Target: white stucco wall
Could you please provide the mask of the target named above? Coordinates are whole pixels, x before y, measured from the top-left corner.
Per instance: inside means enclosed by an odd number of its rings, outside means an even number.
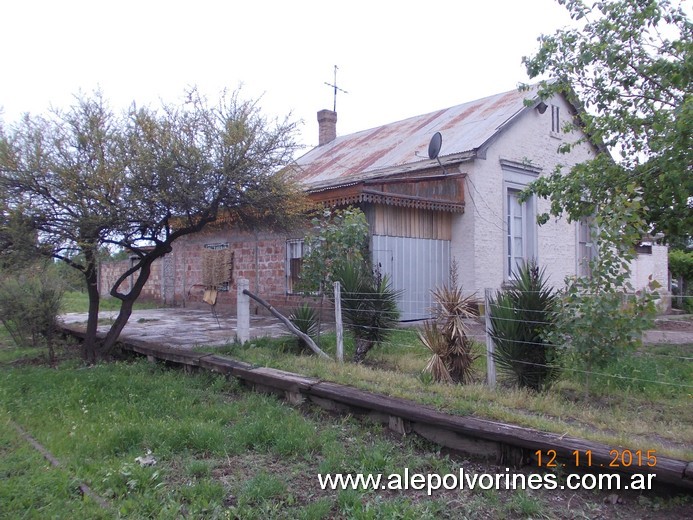
[[[631,269],[630,284],[637,290],[647,287],[650,281],[650,277],[660,285],[659,292],[666,292],[668,287],[668,247],[663,245],[656,245],[652,245],[652,254],[641,253],[637,257],[631,264]]]
[[[551,104],[558,106],[562,121],[568,116],[570,107],[562,97],[547,101],[549,108],[543,115],[534,109],[527,110],[507,128],[487,150],[485,159],[477,159],[472,163],[461,164],[460,171],[468,174],[465,184],[465,213],[456,217],[453,222],[452,254],[458,263],[461,281],[464,289],[478,291],[482,294],[485,287],[499,288],[505,280],[506,230],[505,216],[506,185],[501,161],[509,161],[520,165],[527,164],[534,168],[540,168],[542,175],[551,173],[557,165],[571,166],[595,156],[592,147],[583,143],[568,154],[558,154],[558,147],[565,142],[577,140],[577,135],[556,134],[551,131],[552,121]],[[561,286],[566,276],[575,275],[577,270],[577,226],[564,218],[559,220],[554,219],[542,226],[536,226],[536,253],[540,266],[545,267],[551,283],[556,286]],[[535,215],[549,210],[549,201],[537,200]]]

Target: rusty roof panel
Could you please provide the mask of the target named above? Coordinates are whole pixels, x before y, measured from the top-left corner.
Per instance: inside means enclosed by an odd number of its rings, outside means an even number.
[[[477,150],[525,108],[524,99],[536,97],[536,89],[528,92],[511,91],[441,110],[340,137],[329,143],[313,149],[297,160],[298,180],[307,186],[316,185],[342,184],[349,181],[351,177],[363,178],[380,170],[417,163],[427,158],[427,150],[430,139],[437,130],[444,136],[440,157]]]

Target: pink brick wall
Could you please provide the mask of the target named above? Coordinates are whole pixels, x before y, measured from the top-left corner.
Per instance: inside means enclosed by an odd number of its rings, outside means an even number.
[[[257,294],[281,311],[287,312],[303,301],[316,303],[315,298],[304,298],[286,293],[286,281],[285,264],[287,235],[267,232],[255,234],[229,229],[207,231],[182,237],[173,244],[173,251],[166,257],[155,262],[149,279],[142,294],[143,299],[154,300],[168,306],[177,306],[209,308],[202,300],[205,288],[202,284],[202,261],[206,244],[228,244],[228,249],[234,254],[234,264],[231,284],[228,292],[218,292],[217,307],[221,310],[235,311],[237,284],[239,278],[249,279],[251,292]],[[103,263],[100,269],[100,291],[103,297],[107,296],[113,283],[130,265],[129,259],[124,261]],[[269,314],[264,308],[252,302],[250,313],[264,315]],[[129,280],[123,286],[129,289]]]
[[[104,262],[100,265],[99,272],[99,292],[101,296],[105,298],[110,297],[110,291],[113,285],[121,274],[125,272],[131,265],[130,260],[124,260],[113,262]],[[144,287],[140,297],[143,299],[157,301],[161,300],[162,264],[161,260],[158,260],[153,263],[149,279]],[[126,292],[130,290],[133,280],[129,278],[120,286],[120,292]]]

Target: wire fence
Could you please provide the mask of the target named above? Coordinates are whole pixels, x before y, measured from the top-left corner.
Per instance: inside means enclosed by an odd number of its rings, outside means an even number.
[[[478,311],[479,316],[464,320],[468,327],[466,337],[481,344],[489,342],[489,334],[487,333],[488,321],[484,322],[484,313],[490,312],[493,308],[524,311],[540,317],[543,313],[551,317],[557,312],[490,305],[488,299],[478,297],[476,293],[467,293],[465,296],[470,309]],[[574,366],[561,365],[560,369],[564,372],[602,377],[639,384],[659,385],[693,390],[693,381],[674,382],[622,373],[611,373],[595,370],[587,370]],[[639,349],[633,352],[628,352],[628,356],[666,360],[684,364],[693,362],[693,326],[680,332],[691,332],[690,341],[677,345],[677,353],[650,352],[646,349]],[[342,308],[351,305],[363,307],[365,303],[382,303],[382,298],[376,297],[371,293],[348,293],[340,296]],[[427,319],[436,319],[443,307],[439,304],[431,304],[431,299],[407,299],[399,298],[398,304],[408,303],[417,305]],[[565,354],[574,354],[575,350],[569,341],[559,344],[541,341],[530,341],[518,339],[514,343],[545,348],[554,348]],[[394,348],[398,348],[421,352],[423,357],[427,352],[421,341],[415,340],[395,343],[385,340],[384,345]],[[426,320],[422,319],[392,327],[373,327],[385,332],[395,334],[406,328],[421,328]],[[554,323],[549,319],[525,320],[502,316],[493,316],[494,320],[514,322],[543,326]],[[334,313],[335,295],[326,296],[323,300],[323,310],[325,314]],[[338,329],[338,320],[328,319],[321,319],[322,331]],[[551,365],[532,362],[521,359],[510,359],[513,363],[543,367],[551,367]],[[485,357],[487,365],[493,362],[492,348],[482,352],[475,352],[478,356]],[[276,294],[273,299],[277,301],[283,300],[290,305],[295,302],[288,299],[286,294]],[[360,325],[362,331],[368,331],[369,325]],[[690,301],[693,295],[687,295],[680,298]],[[348,319],[345,328],[349,329]],[[447,302],[453,304],[459,302],[455,301]]]

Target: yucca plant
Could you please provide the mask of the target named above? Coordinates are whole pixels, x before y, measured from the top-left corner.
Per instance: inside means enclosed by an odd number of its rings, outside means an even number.
[[[425,322],[422,330],[418,331],[418,335],[421,342],[431,351],[432,355],[423,371],[425,373],[429,373],[434,381],[445,383],[453,383],[453,379],[446,363],[449,347],[446,339],[438,328],[437,322],[433,320],[429,320]]]
[[[546,388],[556,379],[560,370],[559,357],[557,347],[544,339],[554,326],[557,297],[554,291],[548,287],[544,269],[540,269],[536,262],[532,261],[523,265],[515,276],[511,288],[499,292],[489,301],[491,327],[489,332],[495,344],[494,359],[499,369],[511,378],[520,386],[539,391]]]
[[[353,361],[360,364],[373,347],[384,342],[398,323],[399,313],[397,302],[400,292],[393,290],[387,276],[382,277],[374,275],[368,266],[360,262],[348,262],[335,272],[335,277],[341,284],[342,313],[347,326],[354,336],[356,347]]]
[[[318,316],[315,310],[310,305],[303,303],[294,309],[291,313],[288,318],[298,330],[312,338],[317,335],[319,327],[318,322]],[[304,340],[300,338],[297,338],[298,348],[302,351],[307,350],[307,346]]]
[[[443,382],[470,383],[473,379],[472,365],[477,356],[472,351],[472,341],[469,337],[469,331],[464,320],[478,317],[478,302],[474,295],[464,296],[463,292],[457,281],[457,265],[453,263],[451,270],[449,283],[438,287],[431,292],[436,305],[432,310],[435,317],[433,321],[424,324],[423,332],[419,336],[423,344],[433,352],[432,358],[424,369],[425,372],[430,372],[435,381]]]

